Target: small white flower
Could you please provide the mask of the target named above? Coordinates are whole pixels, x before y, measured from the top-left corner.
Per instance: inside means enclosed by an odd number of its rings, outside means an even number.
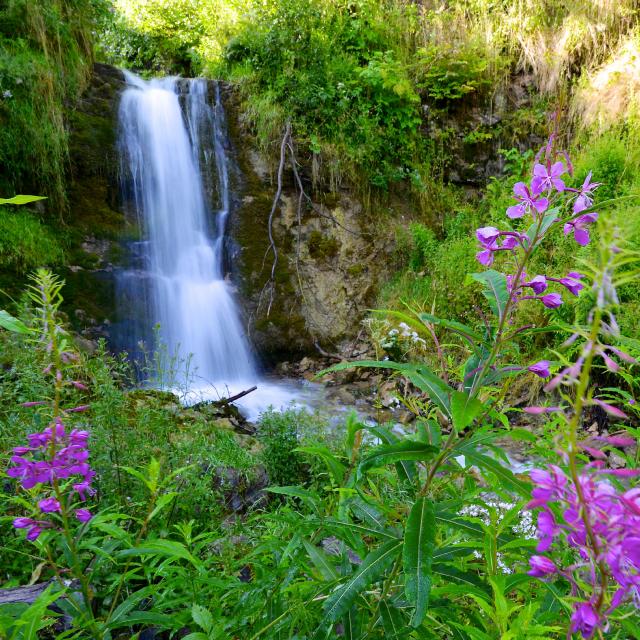
[[[13,95],[11,91],[9,90],[5,90],[2,92],[2,96],[4,99],[8,99],[13,97]]]

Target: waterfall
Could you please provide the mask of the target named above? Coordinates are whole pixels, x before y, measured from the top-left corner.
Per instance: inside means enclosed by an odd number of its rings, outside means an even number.
[[[122,96],[119,110],[120,136],[119,146],[123,171],[127,176],[129,196],[144,237],[137,244],[137,266],[123,275],[130,305],[140,304],[144,309],[140,323],[145,326],[148,340],[150,328],[158,323],[160,338],[169,353],[180,353],[182,358],[190,357],[190,368],[195,371],[198,388],[216,388],[221,395],[253,385],[259,378],[224,269],[225,230],[231,208],[229,159],[226,150],[226,129],[224,111],[217,84],[211,101],[210,83],[203,79],[183,80],[175,78],[145,80],[125,71],[128,85]]]

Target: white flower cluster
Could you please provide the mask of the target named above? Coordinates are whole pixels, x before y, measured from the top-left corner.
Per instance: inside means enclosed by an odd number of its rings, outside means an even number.
[[[411,329],[406,323],[402,322],[396,328],[390,329],[387,333],[384,339],[380,343],[383,348],[387,349],[395,347],[400,341],[407,341],[411,342],[415,345],[426,345],[426,341],[418,335],[416,331]]]
[[[13,97],[13,95],[11,91],[9,90],[5,90],[2,92],[2,96],[4,99],[8,99]]]
[[[530,511],[524,510],[519,513],[519,517],[517,522],[510,527],[513,533],[520,535],[526,539],[536,539],[536,528]],[[491,517],[488,508],[481,504],[471,504],[464,507],[460,510],[459,515],[478,518],[487,526],[491,524]],[[485,504],[497,512],[498,522],[501,522],[506,512],[513,508],[515,504],[490,498],[485,500]],[[497,553],[497,565],[503,574],[512,574],[514,570],[505,563],[502,554]],[[480,559],[483,555],[478,551],[473,552],[474,557]]]
[[[527,510],[520,511],[518,522],[514,524],[511,528],[514,533],[522,536],[527,539],[536,539],[536,528],[534,524],[531,512]],[[463,516],[477,517],[486,525],[490,525],[491,521],[489,511],[486,507],[480,504],[471,504],[462,508],[459,514]],[[498,518],[498,523],[502,521],[504,514],[514,507],[516,504],[490,498],[485,500],[485,504],[489,507],[496,510]]]

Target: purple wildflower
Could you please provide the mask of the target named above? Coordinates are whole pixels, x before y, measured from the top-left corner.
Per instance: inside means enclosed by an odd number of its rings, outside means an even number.
[[[549,277],[548,279],[551,281],[556,282],[562,285],[574,295],[578,296],[580,291],[584,288],[584,283],[582,283],[580,279],[584,277],[584,275],[576,272],[571,272],[565,277],[560,279],[556,278]]]
[[[91,486],[95,473],[88,464],[89,453],[88,448],[88,431],[74,430],[67,434],[61,421],[57,418],[55,423],[41,432],[28,435],[29,446],[15,447],[7,475],[19,481],[24,489],[28,490],[40,485],[49,486],[55,481],[74,479],[73,490],[84,501],[87,495],[94,495],[95,491]],[[18,518],[14,522],[15,528],[28,528],[27,540],[35,540],[44,528],[51,526],[50,522]],[[57,497],[50,495],[37,502],[41,513],[49,514],[61,511],[62,507]],[[87,517],[84,512],[81,517]]]
[[[89,521],[92,517],[92,515],[90,511],[86,509],[77,509],[76,512],[76,517],[81,523],[85,523]]]
[[[577,605],[571,619],[571,633],[580,632],[583,638],[591,638],[597,629],[601,626],[602,622],[601,616],[597,612],[591,602],[584,602]]]
[[[628,418],[627,414],[618,408],[603,401],[597,398],[592,398],[591,403],[601,407],[605,412],[614,417],[623,420]]]
[[[582,246],[586,246],[590,243],[590,238],[587,226],[597,220],[598,214],[594,212],[582,215],[564,224],[564,235],[566,236],[573,232],[574,238],[577,243]]]
[[[551,309],[556,308],[562,305],[562,298],[560,294],[556,293],[552,293],[541,297],[540,299],[546,307]]]
[[[33,541],[38,538],[44,528],[50,527],[49,523],[42,521],[37,521],[33,519],[24,517],[14,518],[13,525],[15,529],[27,529],[26,540]]]
[[[559,412],[563,410],[563,408],[559,406],[530,406],[524,408],[523,411],[531,415],[540,415],[550,413]]]
[[[482,248],[482,250],[475,255],[478,261],[485,266],[489,266],[493,263],[495,251],[510,251],[516,248],[519,244],[522,238],[520,233],[509,231],[501,231],[494,227],[483,227],[476,230],[476,236]],[[501,245],[497,244],[500,237],[505,237]]]
[[[560,160],[549,167],[538,163],[534,167],[534,177],[531,184],[533,190],[539,193],[555,189],[559,192],[565,191],[565,185],[563,181],[560,177],[565,171],[564,165]]]
[[[547,469],[536,469],[530,472],[534,487],[528,508],[543,507],[538,516],[538,552],[546,552],[561,537],[575,550],[577,562],[566,569],[565,575],[577,571],[593,587],[595,599],[602,584],[597,577],[605,566],[608,577],[617,583],[618,589],[609,607],[611,611],[628,599],[640,603],[640,501],[640,487],[621,493],[610,483],[601,477],[624,471],[619,477],[633,477],[640,473],[637,469],[604,470],[602,461],[594,461],[578,475],[579,491],[573,479],[556,466],[551,466]],[[594,608],[592,600],[577,603],[572,620],[572,631],[581,633],[583,638],[589,638],[595,629],[604,624],[605,620],[600,609]],[[551,504],[555,504],[563,519],[557,523],[550,509]],[[543,567],[542,561],[538,558],[532,563],[532,572],[537,567]],[[604,600],[600,597],[596,600],[600,603]]]
[[[573,204],[573,212],[577,214],[592,206],[593,202],[592,194],[594,190],[601,186],[601,183],[595,183],[591,182],[592,172],[589,172],[582,186],[578,189],[568,189],[569,191],[573,191],[579,194]]]
[[[61,508],[60,502],[54,498],[48,498],[42,500],[38,502],[38,506],[43,513],[47,513],[60,512]]]
[[[546,277],[543,275],[537,275],[531,281],[525,282],[523,286],[531,288],[537,294],[541,294],[546,290],[548,286]]]
[[[550,365],[549,361],[543,360],[528,367],[529,371],[542,378],[546,378],[550,376],[549,364]]]
[[[507,216],[512,219],[521,218],[526,214],[535,212],[541,214],[549,207],[549,199],[540,196],[543,190],[537,185],[532,185],[531,190],[524,182],[519,182],[514,185],[514,197],[520,202],[512,206],[507,209]]]
[[[535,555],[530,558],[531,569],[527,574],[534,577],[543,577],[557,572],[558,570],[555,564],[548,557]]]

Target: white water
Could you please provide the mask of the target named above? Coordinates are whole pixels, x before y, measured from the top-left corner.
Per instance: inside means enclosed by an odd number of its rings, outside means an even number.
[[[270,404],[277,408],[290,402],[295,392],[289,387],[264,383],[259,377],[231,290],[223,271],[225,229],[230,210],[229,162],[226,154],[224,113],[217,86],[214,105],[210,104],[207,80],[180,81],[175,78],[144,80],[125,71],[128,85],[122,96],[119,113],[121,154],[132,180],[133,202],[146,240],[141,244],[145,268],[144,274],[130,272],[130,278],[141,277],[146,283],[144,294],[150,326],[159,324],[160,338],[169,353],[180,353],[183,358],[189,357],[196,381],[179,381],[182,387],[189,386],[189,400],[225,397],[257,385],[258,389],[239,403],[251,419]],[[209,209],[203,176],[213,176],[218,200],[216,211]],[[185,98],[184,110],[180,101],[179,86]]]

